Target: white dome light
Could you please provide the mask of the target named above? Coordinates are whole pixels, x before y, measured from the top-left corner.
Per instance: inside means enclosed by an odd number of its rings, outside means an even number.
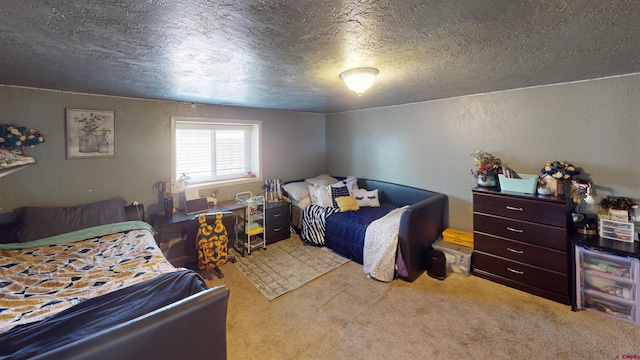
[[[378,70],[374,68],[365,68],[357,68],[345,71],[339,75],[345,82],[348,88],[360,95],[372,86],[376,76],[378,74]]]

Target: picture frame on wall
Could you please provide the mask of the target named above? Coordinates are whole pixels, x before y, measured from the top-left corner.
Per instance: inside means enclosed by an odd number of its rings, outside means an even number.
[[[78,159],[112,157],[116,156],[116,146],[115,111],[105,110],[94,110],[66,108],[66,159]]]

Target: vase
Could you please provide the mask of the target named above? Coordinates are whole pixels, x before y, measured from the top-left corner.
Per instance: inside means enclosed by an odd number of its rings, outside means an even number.
[[[98,151],[98,139],[97,135],[89,133],[83,133],[79,138],[79,153],[92,153]]]
[[[487,173],[489,174],[477,174],[476,179],[476,183],[478,186],[485,187],[493,187],[497,186],[497,181],[496,174],[492,173]]]
[[[109,151],[109,143],[107,142],[100,142],[98,145],[98,152],[101,153],[108,153]]]

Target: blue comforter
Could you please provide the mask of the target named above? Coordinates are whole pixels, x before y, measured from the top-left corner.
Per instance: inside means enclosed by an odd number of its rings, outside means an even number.
[[[382,217],[398,207],[388,203],[381,203],[381,207],[362,207],[356,211],[340,212],[329,216],[326,220],[325,246],[342,255],[360,264],[363,264],[363,254],[365,235],[367,227],[371,222]]]

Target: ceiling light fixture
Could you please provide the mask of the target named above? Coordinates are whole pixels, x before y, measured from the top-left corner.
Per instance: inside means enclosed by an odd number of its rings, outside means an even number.
[[[340,74],[340,76],[346,84],[348,88],[356,92],[359,96],[372,86],[376,76],[378,74],[378,70],[374,68],[366,67],[361,68],[357,68],[348,70]]]

